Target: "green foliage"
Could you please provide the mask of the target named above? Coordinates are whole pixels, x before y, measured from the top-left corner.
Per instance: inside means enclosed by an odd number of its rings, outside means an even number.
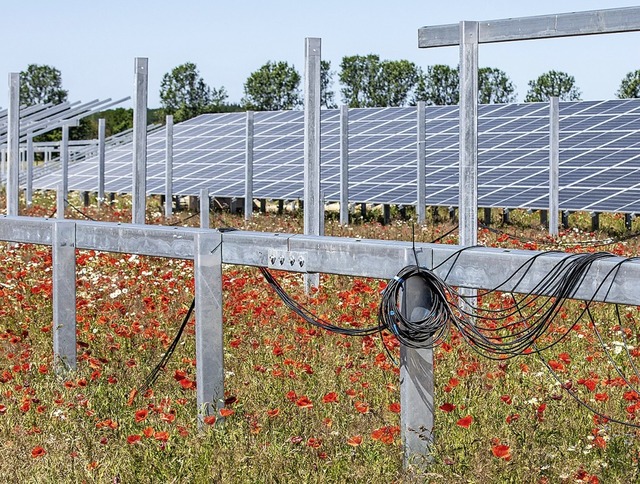
[[[331,86],[333,83],[333,76],[336,72],[331,71],[331,61],[321,60],[321,106],[322,106],[328,109],[334,109],[338,107],[335,101],[335,93],[331,90]]]
[[[393,61],[387,60],[381,61],[378,55],[371,54],[364,56],[356,55],[343,57],[339,77],[342,87],[341,91],[344,103],[353,108],[362,107],[371,107],[404,106],[409,104],[412,100],[412,95],[417,86],[420,75],[419,68],[413,63],[406,60]]]
[[[173,115],[176,122],[180,122],[204,113],[213,112],[218,106],[222,105],[228,96],[224,87],[217,89],[209,87],[200,75],[196,65],[190,61],[174,68],[171,72],[164,75],[161,84],[160,93],[161,105],[165,113]]]
[[[30,64],[25,71],[20,72],[20,104],[24,106],[30,106],[43,103],[49,103],[58,104],[66,101],[68,96],[68,92],[62,88],[62,83],[61,72],[54,67],[47,65]]]
[[[458,69],[442,64],[428,66],[426,73],[421,76],[418,85],[416,92],[416,100],[422,100],[428,105],[454,105],[459,103],[459,78]]]
[[[626,75],[621,82],[620,87],[616,93],[616,96],[621,99],[636,98],[640,98],[640,70],[636,70],[626,74]]]
[[[459,103],[459,70],[446,65],[438,64],[427,67],[427,72],[420,77],[416,91],[416,100],[424,100],[427,105],[454,105]],[[482,104],[507,103],[515,101],[515,87],[505,72],[497,68],[483,67],[478,70],[478,102]]]
[[[244,96],[241,102],[244,108],[249,110],[262,111],[290,110],[299,107],[302,103],[299,85],[301,81],[301,77],[294,67],[283,61],[276,62],[269,61],[250,75],[244,83]]]
[[[481,104],[494,104],[515,102],[516,98],[514,85],[505,72],[496,68],[484,67],[479,69],[478,74],[478,87],[479,95],[478,102]]]
[[[575,78],[567,73],[559,71],[552,70],[539,76],[537,79],[529,81],[529,89],[525,98],[524,102],[547,102],[551,96],[557,97],[562,101],[577,101],[581,99],[581,92],[575,84]]]

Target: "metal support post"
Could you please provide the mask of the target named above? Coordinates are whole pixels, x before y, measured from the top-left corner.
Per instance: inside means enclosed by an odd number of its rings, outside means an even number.
[[[305,38],[305,45],[304,108],[304,235],[321,235],[321,222],[320,163],[320,101],[321,91],[320,86],[321,38]],[[305,274],[305,289],[308,293],[311,288],[319,286],[319,274]]]
[[[70,221],[63,221],[53,223],[52,246],[53,288],[53,340],[54,362],[58,370],[76,370],[76,272],[75,243],[75,223]]]
[[[592,212],[591,215],[591,230],[594,232],[599,230],[600,228],[600,223],[599,225],[600,219],[600,213],[598,212]]]
[[[166,133],[165,150],[166,154],[165,163],[165,205],[164,209],[166,218],[170,218],[172,216],[173,184],[173,115],[166,115]]]
[[[489,226],[491,225],[491,223],[492,209],[489,207],[485,207],[484,210],[484,225]]]
[[[548,211],[546,210],[541,210],[539,211],[540,219],[540,225],[544,227],[548,227],[549,222],[548,217]]]
[[[417,106],[417,168],[417,208],[416,206],[417,222],[420,224],[424,224],[426,217],[425,215],[426,205],[426,120],[425,101],[418,101]]]
[[[148,87],[148,58],[135,58],[134,69],[135,76],[134,105],[133,150],[132,195],[132,222],[136,224],[144,224],[146,211],[146,169],[147,147],[147,109]]]
[[[56,198],[56,218],[61,219],[65,219],[65,212],[67,203],[65,194],[64,189],[64,183],[60,182],[57,187]]]
[[[387,226],[390,222],[391,218],[391,214],[390,205],[388,204],[384,204],[383,207],[383,224]]]
[[[245,186],[244,209],[244,219],[248,220],[252,217],[253,207],[253,163],[254,141],[254,115],[253,111],[246,111],[246,133],[245,156]]]
[[[209,192],[207,188],[200,189],[200,228],[210,228],[210,220],[209,216],[210,208],[210,203]]]
[[[349,111],[347,105],[341,105],[340,110],[340,201],[339,205],[340,215],[340,225],[348,225],[349,221],[349,137],[348,139],[349,131]]]
[[[558,237],[559,197],[559,97],[550,97],[549,132],[549,234],[555,237]]]
[[[33,190],[33,180],[34,158],[34,154],[33,135],[29,132],[26,139],[27,143],[26,155],[27,167],[27,174],[25,196],[26,206],[30,208],[32,204]]]
[[[200,425],[206,416],[215,414],[224,404],[224,369],[223,362],[222,265],[221,234],[216,231],[200,231],[194,235],[194,260],[196,339],[196,374],[198,415]]]
[[[68,192],[68,175],[69,153],[69,125],[62,125],[62,137],[60,147],[61,173],[61,186],[59,190],[62,192],[62,196],[64,200],[67,200]],[[66,207],[66,201],[64,206]]]
[[[405,466],[419,457],[428,458],[428,445],[433,442],[434,412],[434,392],[433,349],[410,349],[403,345],[400,349],[400,385],[401,419],[401,432],[404,450],[404,458]],[[419,277],[410,277],[405,282],[401,308],[403,316],[413,321],[423,319],[429,311],[432,305],[431,294],[423,279]]]
[[[104,118],[100,118],[98,121],[98,180],[97,203],[99,208],[104,201],[105,197],[105,150],[106,128],[106,123]]]
[[[19,108],[19,101],[20,79],[19,73],[9,73],[9,96],[8,119],[7,144],[7,158],[8,162],[7,171],[7,188],[6,192],[7,202],[7,215],[12,216],[17,216],[19,211],[19,135],[19,119],[20,115]]]
[[[569,227],[569,217],[570,213],[568,210],[564,210],[563,212],[562,210],[562,221],[561,221],[563,229],[568,229]]]
[[[477,155],[477,144],[478,130],[477,125],[478,91],[478,22],[462,21],[460,25],[460,95],[459,118],[460,157],[459,180],[459,210],[460,244],[464,246],[473,246],[477,244],[477,181],[478,176]]]
[[[625,215],[625,222],[624,222],[626,231],[627,230],[631,230],[632,228],[633,218],[634,218],[633,214],[627,213]]]
[[[503,225],[507,225],[510,224],[510,209],[508,208],[504,208],[502,211],[502,223]]]

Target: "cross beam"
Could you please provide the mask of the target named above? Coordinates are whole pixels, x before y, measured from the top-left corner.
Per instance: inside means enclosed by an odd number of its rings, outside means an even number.
[[[492,20],[478,22],[478,43],[490,43],[587,35],[640,31],[640,7],[628,7],[609,9],[548,15]],[[418,48],[426,48],[461,45],[459,24],[442,25],[421,27],[418,31]]]

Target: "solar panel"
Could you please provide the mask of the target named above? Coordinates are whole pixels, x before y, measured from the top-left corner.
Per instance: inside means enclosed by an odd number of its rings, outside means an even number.
[[[560,209],[569,210],[640,212],[640,100],[560,102]],[[543,209],[548,208],[549,124],[549,106],[546,102],[479,106],[478,169],[478,204],[482,207],[497,207]],[[349,201],[409,205],[417,203],[417,118],[416,107],[349,109]],[[198,195],[201,188],[208,188],[211,195],[223,197],[244,197],[246,117],[245,113],[205,114],[174,126],[174,194]],[[302,111],[256,112],[254,116],[254,197],[290,200],[303,197],[304,120]],[[458,206],[458,106],[430,106],[425,109],[426,205]],[[322,110],[321,115],[321,188],[327,201],[340,200],[340,110]],[[131,143],[109,149],[106,156],[105,191],[131,192]],[[148,135],[148,193],[164,193],[165,133],[161,130]],[[71,165],[69,184],[71,190],[97,191],[97,160],[91,158]],[[60,174],[51,174],[34,181],[34,188],[56,188]]]

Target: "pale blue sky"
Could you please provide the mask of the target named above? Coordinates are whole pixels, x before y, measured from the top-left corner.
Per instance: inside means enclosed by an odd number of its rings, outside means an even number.
[[[195,62],[208,85],[227,88],[230,102],[238,102],[243,94],[243,84],[249,74],[268,61],[287,61],[303,72],[304,37],[322,37],[322,55],[337,71],[343,55],[376,53],[384,59],[408,59],[423,67],[437,63],[458,64],[458,48],[417,49],[417,31],[420,26],[454,23],[464,20],[486,20],[638,5],[638,0],[439,0],[370,0],[366,1],[330,0],[236,0],[232,1],[196,0],[0,0],[3,22],[0,46],[0,77],[25,69],[29,63],[53,65],[62,72],[63,84],[73,101],[124,97],[132,94],[134,56],[149,57],[149,103],[152,108],[159,105],[158,93],[162,75],[181,63]],[[527,82],[550,69],[563,70],[574,75],[585,100],[613,98],[623,76],[628,72],[640,68],[640,33],[631,33],[489,45],[480,46],[480,65],[502,68],[512,78],[521,101],[527,90]],[[0,106],[7,106],[7,90],[0,87]],[[337,76],[333,87],[340,99]]]

